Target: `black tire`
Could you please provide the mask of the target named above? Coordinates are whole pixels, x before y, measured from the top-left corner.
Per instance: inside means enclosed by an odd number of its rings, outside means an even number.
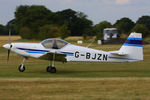
[[[51,72],[51,68],[53,67],[49,66],[46,68],[47,73],[48,72]]]
[[[51,71],[49,72],[53,73],[56,73],[56,68],[55,67],[51,67]]]
[[[22,68],[21,66],[22,66],[21,64],[18,68],[18,69],[20,72],[24,72],[25,71],[25,67],[24,64]]]

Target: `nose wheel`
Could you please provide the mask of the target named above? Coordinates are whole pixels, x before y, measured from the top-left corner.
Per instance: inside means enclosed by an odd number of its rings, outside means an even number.
[[[26,59],[27,58],[24,58],[21,65],[18,67],[18,69],[20,72],[24,72],[25,71],[25,67],[24,62]]]
[[[20,72],[24,72],[25,71],[25,67],[24,64],[21,64],[18,68],[18,69]]]

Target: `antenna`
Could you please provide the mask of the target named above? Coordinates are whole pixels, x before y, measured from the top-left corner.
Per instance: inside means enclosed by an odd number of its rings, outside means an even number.
[[[87,47],[87,48],[92,45],[95,41],[95,39],[85,47]]]

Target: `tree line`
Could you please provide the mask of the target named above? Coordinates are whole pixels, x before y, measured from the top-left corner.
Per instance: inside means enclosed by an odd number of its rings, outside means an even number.
[[[88,36],[97,36],[97,39],[101,39],[103,35],[103,29],[106,28],[116,27],[118,30],[120,34],[124,34],[128,35],[131,32],[138,32],[143,33],[144,38],[145,37],[150,36],[150,16],[143,16],[138,19],[136,23],[135,23],[130,19],[126,17],[120,19],[116,21],[113,25],[109,22],[107,21],[103,21],[98,24],[94,25],[92,21],[87,18],[87,15],[82,12],[78,12],[71,9],[66,9],[61,11],[53,12],[45,7],[46,6],[40,6],[34,5],[30,6],[26,5],[22,5],[18,7],[17,6],[15,13],[15,18],[12,20],[8,22],[6,26],[2,25],[0,25],[0,35],[6,35],[8,34],[8,30],[11,29],[12,31],[12,35],[19,35],[24,39],[40,39],[53,38],[60,37],[63,39],[69,36],[82,36],[85,38]]]
[[[103,33],[103,29],[105,28],[109,28],[113,27],[118,29],[120,35],[124,34],[125,35],[129,35],[129,33],[134,32],[142,33],[142,34],[144,38],[150,36],[150,16],[143,16],[139,18],[136,22],[135,24],[131,19],[130,19],[126,17],[120,19],[115,22],[116,23],[112,25],[111,23],[107,21],[103,21],[98,24],[94,26],[94,29],[97,34],[97,38],[101,38],[103,34],[101,33]]]

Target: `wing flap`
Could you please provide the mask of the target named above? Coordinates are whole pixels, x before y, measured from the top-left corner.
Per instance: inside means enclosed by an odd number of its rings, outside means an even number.
[[[38,58],[45,60],[53,60],[53,56],[55,55],[55,61],[63,62],[67,62],[66,55],[67,54],[56,53],[52,53],[50,52]]]

